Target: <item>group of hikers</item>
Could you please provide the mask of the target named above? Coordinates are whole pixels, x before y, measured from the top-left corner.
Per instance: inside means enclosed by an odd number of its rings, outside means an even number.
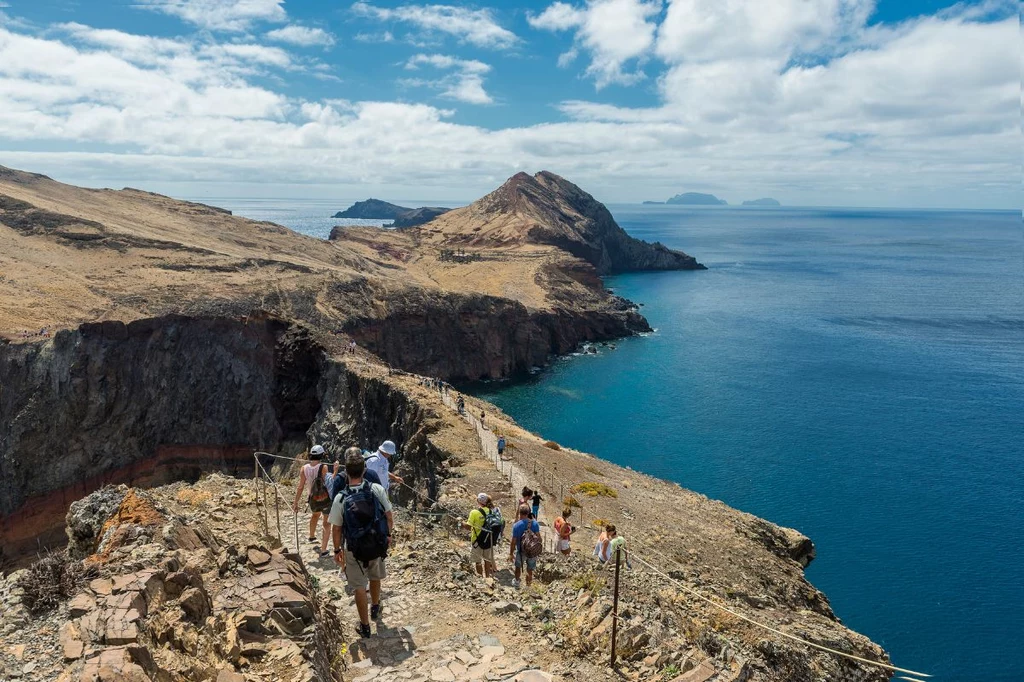
[[[308,541],[319,544],[319,557],[324,558],[331,556],[344,573],[349,590],[354,596],[360,621],[358,629],[361,637],[371,637],[371,620],[378,620],[382,614],[381,581],[386,578],[385,559],[390,546],[394,521],[389,492],[392,483],[404,484],[404,479],[390,471],[391,459],[398,453],[395,443],[386,439],[374,452],[365,452],[358,447],[348,447],[340,461],[330,461],[322,445],[314,445],[309,452],[309,461],[301,467],[293,507],[297,514],[304,494],[311,513]],[[532,584],[538,558],[544,551],[539,517],[542,498],[538,491],[525,487],[517,503],[516,515],[508,540],[508,560],[514,567],[513,587],[520,587],[524,571],[527,588]],[[476,505],[461,526],[470,532],[471,560],[479,577],[490,578],[496,573],[495,552],[503,541],[505,522],[500,509],[489,494],[482,492],[476,496]],[[567,507],[554,521],[556,551],[567,556],[571,553],[571,537],[577,530],[568,520],[573,510]],[[593,552],[601,563],[606,563],[623,542],[617,535],[615,525],[605,525]],[[322,538],[317,540],[317,529],[322,524]]]

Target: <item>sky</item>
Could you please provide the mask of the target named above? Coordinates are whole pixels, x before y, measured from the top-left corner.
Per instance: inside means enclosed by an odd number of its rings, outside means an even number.
[[[409,198],[453,203],[474,200],[518,171],[552,170],[608,203],[661,200],[683,191],[712,192],[732,203],[769,196],[791,205],[906,207],[1021,208],[1022,170],[1021,30],[1017,1],[989,0],[953,4],[939,0],[589,0],[431,4],[408,1],[216,0],[0,0],[0,165],[44,173],[62,181],[94,187],[136,187],[182,197]]]

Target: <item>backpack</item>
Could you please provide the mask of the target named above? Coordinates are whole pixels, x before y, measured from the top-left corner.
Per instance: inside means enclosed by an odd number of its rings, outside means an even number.
[[[383,507],[373,492],[370,481],[364,481],[357,487],[348,491],[343,498],[343,524],[346,547],[356,560],[366,566],[371,560],[387,557],[388,541],[388,525]]]
[[[476,539],[476,545],[482,549],[488,549],[496,545],[500,539],[505,525],[500,509],[496,506],[486,512],[484,519],[484,524]]]
[[[313,480],[308,500],[311,503],[315,502],[322,503],[326,500],[332,499],[324,479],[325,464],[320,464],[317,469],[316,476]]]
[[[539,534],[532,529],[534,521],[528,519],[526,528],[521,539],[521,552],[524,557],[532,559],[538,557],[543,551],[543,547],[542,540]]]

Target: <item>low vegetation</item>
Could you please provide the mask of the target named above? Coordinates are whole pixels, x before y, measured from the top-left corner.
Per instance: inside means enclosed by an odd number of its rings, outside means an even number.
[[[602,470],[595,466],[591,465],[584,466],[585,471],[602,477],[607,476]]]
[[[572,487],[571,492],[584,495],[591,497],[596,497],[600,496],[614,498],[618,498],[618,492],[614,489],[602,483],[594,482],[583,482]]]
[[[561,449],[560,445],[557,442],[548,440],[544,444],[544,446],[550,449],[557,451]]]
[[[566,496],[563,500],[563,508],[581,508],[582,506],[578,499],[572,496]]]
[[[81,562],[72,560],[64,552],[48,554],[30,566],[18,579],[17,585],[24,591],[22,602],[32,615],[38,615],[53,610],[76,593],[79,587],[86,579],[94,577],[95,573],[85,570]]]
[[[598,529],[602,529],[608,524],[608,520],[603,518],[596,518],[591,522],[594,527]]]

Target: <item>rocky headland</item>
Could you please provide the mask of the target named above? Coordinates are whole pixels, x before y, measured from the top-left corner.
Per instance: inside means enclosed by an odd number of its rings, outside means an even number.
[[[491,405],[469,399],[470,413],[487,413],[487,430],[459,417],[421,375],[457,379],[511,377],[583,343],[650,329],[634,305],[605,291],[600,275],[629,270],[700,269],[692,256],[629,238],[594,198],[553,173],[519,174],[485,198],[409,230],[343,227],[325,242],[204,206],[133,190],[87,190],[19,171],[0,168],[0,559],[8,569],[26,565],[41,547],[55,548],[63,597],[40,611],[29,570],[14,571],[0,585],[0,674],[50,680],[323,680],[347,665],[346,680],[616,680],[603,664],[610,624],[607,577],[587,558],[592,532],[580,534],[581,557],[545,557],[537,590],[513,591],[504,572],[496,583],[471,580],[465,569],[466,541],[441,516],[465,514],[475,491],[488,490],[509,510],[516,487],[529,483],[545,492],[544,524],[549,525],[568,484],[601,483],[607,494],[582,498],[581,527],[601,519],[615,522],[637,552],[668,570],[669,580],[635,565],[625,601],[623,671],[630,680],[886,680],[889,674],[773,635],[694,597],[697,593],[792,635],[880,661],[886,654],[869,640],[845,628],[802,572],[815,553],[808,538],[678,487],[553,444],[525,431]],[[429,498],[436,521],[425,525],[403,516],[387,596],[396,611],[381,635],[325,662],[322,654],[352,640],[350,605],[329,562],[320,564],[307,543],[291,548],[254,500],[254,451],[294,456],[316,441],[336,453],[349,444],[368,446],[387,438],[400,444],[395,466],[410,487],[394,491],[400,509],[418,508]],[[514,458],[496,471],[492,433],[501,431],[513,445]],[[294,469],[265,461],[286,488],[294,483]],[[558,480],[541,478],[540,470],[557,470]],[[278,512],[288,529],[290,509]]]
[[[394,222],[387,226],[399,228],[404,227],[412,227],[427,222],[452,209],[441,207],[428,207],[410,208],[371,198],[367,200],[357,202],[347,209],[335,213],[333,217],[341,219],[369,219],[390,220]]]
[[[677,194],[667,200],[665,203],[669,204],[684,205],[727,205],[727,201],[720,199],[712,194],[693,192],[684,192],[686,193]]]

